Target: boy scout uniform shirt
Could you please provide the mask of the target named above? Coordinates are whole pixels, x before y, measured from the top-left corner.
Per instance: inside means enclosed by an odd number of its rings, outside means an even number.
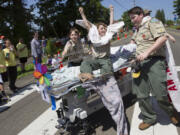
[[[14,53],[15,52],[13,52],[8,48],[7,48],[3,49],[3,50],[5,58],[7,57],[9,58],[5,60],[6,66],[8,67],[12,66],[16,66],[16,57]]]
[[[146,20],[148,18],[144,17],[138,31],[135,32],[132,38],[136,43],[137,44],[136,55],[138,55],[145,52],[147,50],[154,44],[156,40],[155,39],[162,36],[166,35],[166,31],[162,23],[158,20],[154,18]],[[156,51],[150,54],[150,56],[164,56],[165,58],[165,46],[162,47]]]
[[[107,44],[99,47],[92,46],[91,50],[92,48],[92,54],[94,58],[100,58],[109,57],[110,55],[110,43]]]
[[[16,48],[17,48],[18,56],[20,58],[28,57],[28,50],[25,44],[19,43],[17,44]],[[19,50],[23,49],[22,51]],[[25,47],[25,48],[24,47]],[[24,48],[24,49],[23,49]]]
[[[2,50],[0,50],[0,65],[2,65],[6,66],[5,62],[5,58],[4,54]],[[0,73],[6,72],[6,68],[0,68]]]
[[[68,61],[71,62],[80,62],[83,58],[84,51],[83,46],[83,45],[79,40],[76,44],[71,40],[69,40],[66,44],[64,50],[64,51],[68,53],[64,56],[67,56],[68,57]]]

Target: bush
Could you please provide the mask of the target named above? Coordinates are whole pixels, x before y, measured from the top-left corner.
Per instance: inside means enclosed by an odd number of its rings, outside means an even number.
[[[53,38],[49,38],[51,39],[48,39],[46,48],[47,54],[52,55],[55,53],[56,53],[57,49],[55,45],[55,40]]]
[[[53,38],[49,38],[51,39],[48,39],[46,49],[47,54],[51,55],[51,56],[56,53],[58,53],[59,50],[61,52],[63,48],[63,46],[62,45],[58,46],[60,45],[57,46],[57,41],[56,43],[57,39]]]

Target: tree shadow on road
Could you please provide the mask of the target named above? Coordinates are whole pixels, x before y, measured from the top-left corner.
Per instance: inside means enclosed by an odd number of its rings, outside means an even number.
[[[99,110],[88,116],[87,121],[88,121],[88,125],[90,129],[88,133],[88,135],[105,134],[109,133],[107,134],[116,134],[116,125],[108,111],[104,106],[103,108]],[[125,110],[131,106],[136,102],[136,97],[134,95],[130,94],[126,95],[128,96],[123,97],[124,106]],[[80,135],[81,128],[77,127],[74,127],[69,135]],[[130,131],[130,122],[129,122],[127,117],[126,116],[128,125],[128,131]],[[113,129],[115,131],[109,130],[113,128]],[[98,133],[97,134],[97,129],[98,131]],[[103,131],[100,131],[98,130],[102,130]]]

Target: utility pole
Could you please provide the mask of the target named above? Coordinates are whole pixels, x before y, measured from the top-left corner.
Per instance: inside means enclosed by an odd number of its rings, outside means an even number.
[[[135,1],[136,0],[133,0],[133,2],[134,8],[136,6]]]

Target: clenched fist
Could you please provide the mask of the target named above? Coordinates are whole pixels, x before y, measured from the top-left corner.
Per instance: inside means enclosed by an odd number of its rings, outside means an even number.
[[[111,12],[112,11],[114,10],[114,9],[112,5],[111,4],[109,8]]]
[[[79,7],[79,12],[81,13],[85,12],[83,10],[83,7]]]

